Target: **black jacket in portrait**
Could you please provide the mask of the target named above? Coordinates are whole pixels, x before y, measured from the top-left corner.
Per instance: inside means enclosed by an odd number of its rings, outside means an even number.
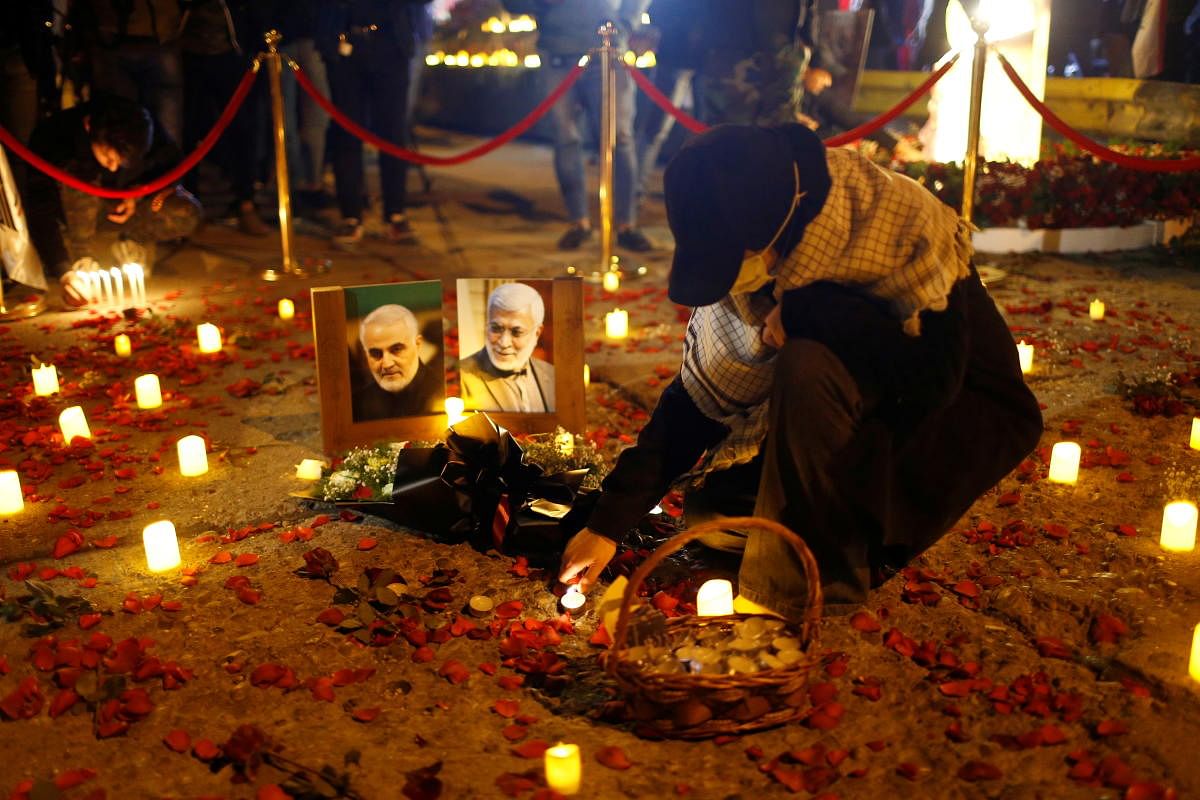
[[[352,418],[354,422],[437,414],[443,411],[445,390],[444,377],[432,368],[421,363],[412,381],[403,391],[389,392],[381,388],[370,374],[352,390]]]

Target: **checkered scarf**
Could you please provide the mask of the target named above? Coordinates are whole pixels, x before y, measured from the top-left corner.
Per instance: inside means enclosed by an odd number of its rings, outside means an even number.
[[[822,209],[805,229],[800,243],[772,267],[774,298],[760,294],[727,296],[715,304],[695,309],[688,323],[681,375],[684,387],[703,414],[727,426],[731,432],[721,444],[709,451],[699,471],[703,473],[752,460],[765,437],[776,352],[760,340],[764,320],[784,292],[824,280],[855,286],[891,303],[898,324],[910,336],[920,335],[919,312],[945,310],[949,291],[957,281],[967,276],[972,253],[971,226],[915,181],[876,165],[852,150],[830,149],[825,156],[832,184]]]

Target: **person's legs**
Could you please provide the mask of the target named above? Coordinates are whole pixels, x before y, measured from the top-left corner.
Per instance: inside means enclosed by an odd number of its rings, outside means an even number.
[[[408,87],[407,60],[398,58],[392,61],[389,69],[385,71],[374,71],[370,78],[371,89],[368,101],[371,105],[371,115],[374,122],[372,131],[389,142],[402,143],[407,135],[406,102]],[[408,166],[407,161],[380,153],[379,164],[383,202],[382,206],[384,222],[390,223],[404,217],[406,210],[406,186]]]
[[[0,123],[20,141],[27,144],[38,119],[38,90],[36,77],[30,73],[19,48],[14,47],[0,50],[0,97],[4,98],[0,105]],[[19,192],[24,191],[28,167],[23,159],[13,157],[8,160]]]
[[[330,132],[333,148],[333,164],[338,205],[344,221],[361,224],[364,202],[364,171],[362,142],[338,126],[334,126]],[[348,116],[361,125],[370,124],[366,117],[365,89],[360,82],[358,69],[354,57],[337,56],[328,66],[333,102]]]
[[[618,67],[616,71],[616,143],[613,168],[614,194],[614,223],[618,230],[636,227],[638,180],[633,130],[635,98],[635,85],[624,68]]]
[[[328,116],[307,93],[298,93],[295,79],[284,81],[285,97],[285,108],[289,109],[289,148],[288,153],[290,170],[296,177],[296,188],[303,191],[320,191],[322,184],[326,138],[329,122]],[[297,39],[286,50],[295,60],[320,93],[326,96],[330,94],[328,77],[324,60],[311,39]],[[291,101],[286,100],[290,91]]]
[[[121,228],[121,234],[142,244],[148,246],[154,243],[184,238],[191,235],[197,228],[202,218],[202,209],[198,200],[186,191],[179,190],[165,198],[161,208],[157,211],[153,210],[151,202],[148,198],[139,204],[134,214]]]
[[[579,98],[589,82],[598,79],[598,72],[594,69],[584,72],[570,92],[551,108],[549,115],[554,137],[554,166],[556,176],[569,219],[576,225],[585,228],[589,228],[582,146],[582,135],[577,121]],[[542,53],[542,67],[538,70],[543,92],[547,93],[557,87],[572,68],[574,64],[555,64],[552,55]]]
[[[168,44],[148,46],[138,57],[138,62],[134,78],[138,85],[140,101],[153,113],[157,121],[172,140],[177,143],[182,142],[183,128],[183,77],[182,56],[177,46]]]

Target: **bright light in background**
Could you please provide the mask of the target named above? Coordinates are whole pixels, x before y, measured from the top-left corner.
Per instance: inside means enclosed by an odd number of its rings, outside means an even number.
[[[960,3],[953,0],[948,5],[946,17],[947,33],[952,51],[962,51],[960,61],[933,89],[930,104],[930,117],[920,136],[929,160],[962,163],[966,150],[973,47],[977,37]],[[994,55],[990,54],[986,67],[980,129],[980,154],[983,159],[996,161],[1011,160],[1030,166],[1038,159],[1041,145],[1042,120],[1011,84]],[[980,0],[979,16],[991,24],[986,39],[1004,54],[1038,97],[1044,96],[1051,0]]]

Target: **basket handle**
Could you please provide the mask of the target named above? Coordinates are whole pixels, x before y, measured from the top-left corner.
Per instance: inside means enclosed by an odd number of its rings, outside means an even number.
[[[815,634],[823,609],[823,597],[816,560],[801,536],[780,523],[760,517],[728,517],[705,522],[672,537],[661,544],[634,572],[624,594],[613,638],[613,651],[625,649],[629,617],[634,598],[651,571],[668,556],[706,533],[731,529],[743,530],[753,528],[771,533],[786,540],[796,553],[804,570],[807,587],[807,606],[802,626],[802,634],[805,644],[809,643]],[[610,659],[610,665],[615,665],[615,659]]]

